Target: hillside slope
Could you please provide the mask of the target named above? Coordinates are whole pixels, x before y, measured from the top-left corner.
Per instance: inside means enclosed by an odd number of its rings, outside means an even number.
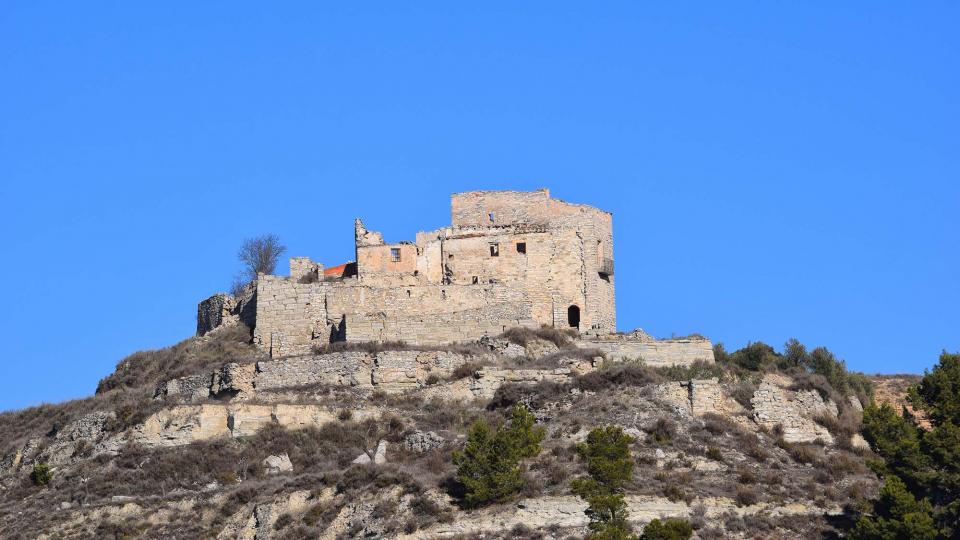
[[[877,491],[877,479],[863,464],[869,449],[857,433],[864,394],[856,385],[836,385],[801,370],[739,360],[655,369],[638,362],[611,362],[595,351],[575,347],[575,337],[553,331],[512,331],[502,338],[442,348],[412,348],[399,343],[330,348],[306,356],[274,360],[260,356],[249,343],[249,330],[233,325],[158,351],[139,352],[122,361],[91,398],[0,414],[0,536],[7,538],[432,538],[436,537],[531,538],[583,537],[589,520],[584,502],[571,493],[570,481],[586,472],[575,448],[595,426],[618,425],[633,437],[634,473],[625,486],[629,519],[637,531],[656,517],[689,519],[698,538],[787,538],[831,534]],[[523,490],[507,499],[471,511],[460,507],[452,457],[476,420],[501,425],[517,402],[529,407],[547,433],[538,456],[524,461]],[[41,463],[53,471],[49,483],[37,482],[36,469]]]

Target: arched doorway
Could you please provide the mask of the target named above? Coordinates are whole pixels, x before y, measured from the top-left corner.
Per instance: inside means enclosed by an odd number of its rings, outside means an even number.
[[[575,328],[579,328],[580,322],[580,308],[575,305],[569,306],[567,311],[568,319],[568,323],[570,327]]]

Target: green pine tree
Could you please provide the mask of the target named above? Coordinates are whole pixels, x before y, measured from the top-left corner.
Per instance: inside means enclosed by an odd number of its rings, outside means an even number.
[[[471,426],[464,450],[454,453],[453,462],[458,468],[455,479],[465,488],[463,502],[466,507],[476,507],[490,502],[502,500],[520,491],[524,484],[521,459],[533,457],[539,454],[541,442],[545,435],[545,429],[535,426],[535,418],[526,406],[519,404],[514,408],[509,425],[501,426],[494,432],[485,421],[479,421]]]
[[[875,503],[873,515],[863,516],[859,519],[854,530],[849,537],[854,540],[935,540],[940,534],[934,524],[932,505],[925,498],[919,501],[908,491],[905,483],[894,475],[887,475],[880,491],[879,498]]]
[[[620,540],[635,539],[628,521],[628,513],[623,494],[623,485],[632,477],[633,465],[629,448],[632,438],[624,433],[622,428],[614,426],[593,429],[588,435],[586,442],[577,446],[578,453],[586,462],[589,476],[575,479],[571,485],[573,492],[585,500],[589,506],[590,523],[588,528],[592,531],[589,540]]]
[[[863,434],[881,460],[870,462],[871,467],[884,478],[884,486],[871,514],[860,518],[855,532],[859,538],[953,538],[960,535],[960,426],[960,354],[944,353],[932,371],[926,372],[919,385],[910,391],[910,402],[928,417],[933,427],[929,430],[920,429],[911,417],[899,414],[889,405],[867,407],[864,413]]]

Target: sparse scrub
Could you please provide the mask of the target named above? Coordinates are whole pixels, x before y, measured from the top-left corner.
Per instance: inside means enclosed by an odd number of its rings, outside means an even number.
[[[738,506],[750,506],[758,503],[761,498],[754,487],[743,485],[737,486],[735,500]]]
[[[657,444],[667,444],[671,442],[676,433],[676,423],[668,418],[661,417],[655,421],[653,425],[646,430],[649,436],[648,439]]]
[[[699,360],[688,366],[678,365],[674,365],[663,367],[657,367],[651,368],[665,380],[670,381],[685,381],[693,379],[702,379],[715,378],[722,379],[726,376],[726,372],[721,364]]]
[[[590,391],[597,392],[622,386],[644,386],[649,384],[661,382],[662,378],[651,368],[642,365],[630,363],[622,363],[603,368],[578,377],[574,385],[584,391]]]
[[[516,327],[507,329],[500,337],[501,337],[521,346],[525,346],[531,341],[535,339],[540,339],[552,342],[560,349],[564,349],[573,347],[572,338],[577,337],[578,333],[573,329],[560,329],[552,327],[545,326],[535,329],[523,327]]]

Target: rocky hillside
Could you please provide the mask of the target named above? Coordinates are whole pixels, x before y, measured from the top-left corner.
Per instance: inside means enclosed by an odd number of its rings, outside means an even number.
[[[330,347],[300,358],[268,359],[255,352],[247,328],[236,324],[161,350],[136,353],[122,361],[91,398],[0,414],[0,538],[581,538],[588,532],[587,504],[571,492],[571,480],[587,472],[576,447],[595,426],[617,425],[629,435],[633,472],[623,488],[630,522],[638,533],[653,519],[670,517],[688,520],[696,538],[788,538],[830,535],[844,526],[877,490],[877,479],[863,464],[870,451],[858,432],[863,402],[870,399],[862,380],[855,384],[790,366],[790,351],[755,362],[751,351],[718,355],[718,363],[653,369],[638,361],[607,361],[599,351],[576,347],[576,337],[554,331],[515,330],[495,339],[442,348],[415,348],[396,343]],[[547,433],[536,455],[523,461],[523,482],[519,492],[473,509],[464,508],[453,459],[474,422],[502,425],[518,402],[527,406]]]

